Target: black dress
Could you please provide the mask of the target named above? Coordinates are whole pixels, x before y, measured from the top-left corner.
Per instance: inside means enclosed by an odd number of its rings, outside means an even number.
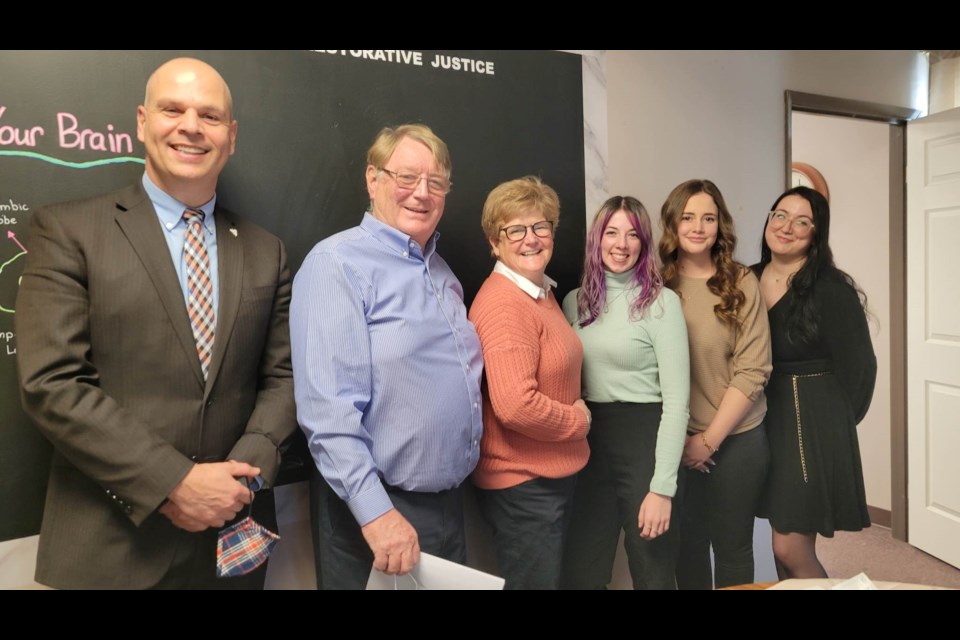
[[[769,518],[773,528],[779,532],[817,533],[831,538],[835,530],[858,531],[870,525],[866,504],[863,476],[856,427],[866,413],[872,397],[876,376],[876,362],[865,314],[855,290],[836,273],[829,271],[820,275],[813,291],[818,317],[818,333],[813,341],[796,344],[787,340],[786,325],[794,295],[792,287],[769,311],[774,370],[766,390],[768,409],[766,420],[771,455],[770,470],[761,516]]]

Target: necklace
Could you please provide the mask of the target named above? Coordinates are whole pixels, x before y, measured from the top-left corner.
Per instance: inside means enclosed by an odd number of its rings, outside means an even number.
[[[806,262],[806,258],[798,261],[792,261],[788,263],[782,263],[785,268],[779,270],[775,265],[777,261],[771,261],[764,270],[764,275],[768,270],[777,285],[784,281],[788,286],[793,276],[796,275]]]
[[[767,267],[770,269],[770,273],[776,283],[779,284],[783,281],[789,282],[792,277],[796,274],[797,270],[793,270],[789,272],[782,272],[778,274],[776,270],[771,267]]]

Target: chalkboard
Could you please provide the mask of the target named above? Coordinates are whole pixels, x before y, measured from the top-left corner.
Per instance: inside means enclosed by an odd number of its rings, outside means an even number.
[[[218,202],[283,238],[294,270],[317,241],[359,223],[368,202],[364,184],[365,151],[382,126],[423,121],[448,143],[453,161],[453,185],[439,229],[438,249],[464,284],[468,305],[493,265],[479,224],[485,194],[502,181],[534,173],[557,190],[561,199],[561,225],[549,274],[559,282],[558,299],[576,285],[583,255],[585,209],[581,62],[579,56],[556,52],[516,51],[445,51],[333,50],[329,51],[0,52],[0,358],[0,393],[4,418],[0,440],[0,540],[32,535],[39,530],[50,448],[21,412],[15,366],[16,342],[13,326],[16,291],[29,241],[26,230],[31,211],[45,204],[93,195],[128,185],[142,176],[144,148],[136,138],[135,108],[142,103],[146,78],[163,61],[182,54],[203,59],[218,69],[231,87],[239,129],[237,147],[218,184]]]

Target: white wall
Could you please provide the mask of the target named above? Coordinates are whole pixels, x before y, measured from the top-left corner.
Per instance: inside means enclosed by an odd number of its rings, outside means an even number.
[[[928,77],[926,56],[913,51],[777,51],[755,52],[704,51],[607,51],[606,59],[609,139],[609,192],[638,196],[656,218],[669,190],[687,178],[710,178],[719,186],[735,218],[740,239],[739,259],[749,264],[759,258],[759,237],[769,204],[784,189],[784,89],[925,110]]]
[[[830,243],[838,266],[852,275],[866,293],[871,314],[871,333],[878,362],[877,384],[870,410],[858,429],[868,504],[886,510],[891,510],[890,344],[889,211],[889,125],[877,122],[800,113],[793,115],[793,160],[810,164],[822,173],[829,187],[831,210]]]
[[[13,589],[40,589],[44,588],[33,580],[36,561],[39,536],[32,536],[24,538],[16,539],[0,542],[0,590]]]
[[[956,57],[938,61],[930,66],[930,114],[936,113],[960,106],[960,58]]]

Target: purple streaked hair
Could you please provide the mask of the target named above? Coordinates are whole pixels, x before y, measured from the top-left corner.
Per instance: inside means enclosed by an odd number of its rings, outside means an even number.
[[[601,243],[604,232],[614,214],[622,210],[629,219],[641,242],[640,256],[634,268],[632,282],[638,294],[630,306],[630,319],[638,319],[643,317],[662,289],[663,282],[658,270],[655,257],[656,249],[652,242],[652,227],[647,211],[640,201],[630,196],[615,196],[608,199],[600,208],[594,218],[587,235],[586,252],[581,287],[577,296],[579,324],[585,328],[600,316],[606,301],[606,281],[601,252]]]

